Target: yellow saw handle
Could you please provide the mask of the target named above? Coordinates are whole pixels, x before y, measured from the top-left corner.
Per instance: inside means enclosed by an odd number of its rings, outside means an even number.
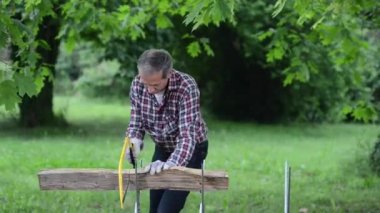
[[[129,137],[125,137],[124,144],[121,153],[119,161],[118,170],[118,174],[119,190],[120,206],[123,210],[124,207],[123,202],[123,191],[124,193],[123,186],[123,178],[122,174],[123,170],[123,163],[125,156],[125,150],[130,146],[130,142]]]

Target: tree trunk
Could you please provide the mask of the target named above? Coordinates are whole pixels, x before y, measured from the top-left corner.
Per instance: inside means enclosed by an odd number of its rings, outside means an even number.
[[[22,99],[20,106],[20,122],[21,126],[28,127],[44,126],[48,125],[52,125],[56,124],[56,119],[53,112],[53,82],[46,78],[44,82],[44,86],[41,91],[37,96],[30,97],[26,95]],[[55,75],[55,64],[57,59],[59,48],[59,40],[56,39],[59,31],[59,23],[57,19],[50,16],[45,17],[40,27],[38,32],[37,39],[46,41],[49,45],[51,49],[46,49],[39,47],[37,50],[41,57],[38,65],[46,64],[50,65],[53,76]]]

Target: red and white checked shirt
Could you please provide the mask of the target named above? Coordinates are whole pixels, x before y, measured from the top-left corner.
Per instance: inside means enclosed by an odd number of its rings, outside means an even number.
[[[174,70],[171,75],[161,104],[157,101],[155,95],[149,93],[140,80],[139,75],[133,80],[130,91],[131,113],[129,126],[126,133],[128,137],[133,138],[143,139],[146,131],[150,135],[155,143],[164,150],[171,153],[168,160],[178,166],[186,166],[191,158],[196,144],[201,143],[207,140],[207,128],[200,111],[200,92],[194,79],[187,74]]]

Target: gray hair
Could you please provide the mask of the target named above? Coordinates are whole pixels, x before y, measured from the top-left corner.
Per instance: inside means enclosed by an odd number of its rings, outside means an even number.
[[[161,72],[162,70],[162,78],[166,78],[169,72],[173,67],[172,57],[171,56],[166,50],[162,49],[150,49],[145,51],[144,51],[139,58],[137,62],[137,67],[140,73],[141,72],[142,72],[146,74],[151,74],[157,72]]]

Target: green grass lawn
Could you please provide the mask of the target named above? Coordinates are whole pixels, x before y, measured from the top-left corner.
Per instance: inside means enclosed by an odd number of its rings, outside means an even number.
[[[365,156],[373,144],[380,129],[379,126],[352,124],[321,125],[303,124],[281,125],[259,125],[252,123],[236,123],[207,119],[209,130],[209,153],[206,163],[207,169],[228,171],[230,182],[229,191],[209,192],[205,195],[207,212],[283,212],[284,163],[287,159],[292,168],[291,199],[291,212],[297,212],[302,208],[307,208],[309,212],[380,212],[380,178],[369,173]],[[126,101],[107,101],[60,97],[55,99],[55,108],[58,113],[64,115],[72,126],[68,128],[45,128],[25,129],[15,128],[8,116],[0,113],[0,212],[131,212],[135,193],[129,192],[127,199],[127,210],[119,209],[118,191],[94,191],[90,192],[68,191],[40,191],[37,176],[39,170],[49,168],[117,168],[119,155],[122,147],[124,132],[128,123],[129,107]],[[200,201],[200,193],[190,193],[184,212],[196,212]],[[142,156],[143,162],[148,162],[152,154],[153,146],[152,140],[147,140]],[[142,191],[142,212],[148,212],[148,191]]]

